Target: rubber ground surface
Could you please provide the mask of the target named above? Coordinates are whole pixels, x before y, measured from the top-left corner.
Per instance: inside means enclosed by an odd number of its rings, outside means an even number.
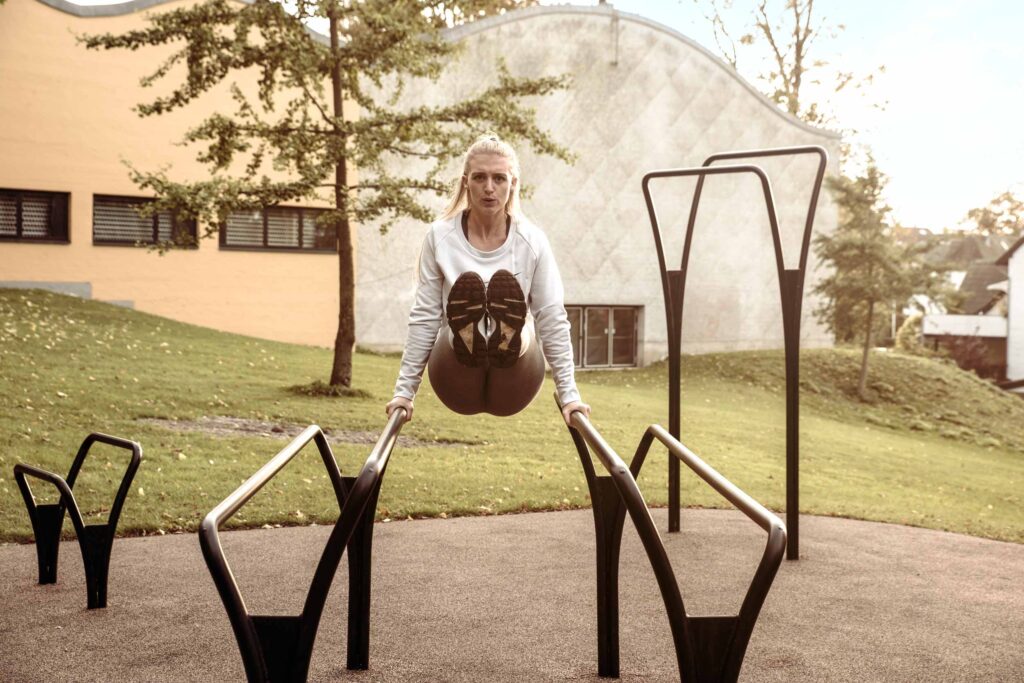
[[[593,514],[583,511],[382,523],[375,526],[370,670],[351,673],[344,668],[345,561],[334,583],[312,659],[311,681],[597,681]],[[843,519],[803,517],[801,527],[801,560],[783,564],[752,637],[741,681],[1024,681],[1024,546],[934,531]],[[62,544],[58,585],[37,586],[34,545],[0,546],[0,681],[237,681],[245,678],[229,623],[204,564],[195,534],[116,540],[113,551],[108,609],[87,611],[81,561],[76,543]],[[683,533],[665,534],[665,510],[654,510],[690,612],[696,615],[735,613],[761,552],[765,534],[741,515],[732,511],[683,510]],[[323,526],[224,533],[225,550],[251,611],[266,614],[297,614],[329,529]],[[621,567],[621,668],[623,681],[678,681],[675,659],[661,598],[631,522],[626,521]]]

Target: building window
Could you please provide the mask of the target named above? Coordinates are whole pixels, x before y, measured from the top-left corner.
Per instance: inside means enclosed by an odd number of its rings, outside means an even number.
[[[197,246],[196,221],[179,221],[168,211],[159,211],[150,216],[141,215],[140,209],[153,202],[154,199],[105,195],[93,195],[93,243],[99,245],[118,245],[135,246],[174,243],[180,246]]]
[[[68,216],[69,194],[63,193],[0,189],[0,239],[6,240],[68,243]]]
[[[574,361],[577,367],[614,367],[635,366],[637,362],[637,351],[638,307],[606,306],[567,306],[566,310],[570,321]]]
[[[220,247],[230,249],[258,249],[336,252],[336,234],[333,226],[324,226],[317,223],[317,217],[323,214],[326,210],[297,207],[270,207],[263,210],[237,211],[230,214],[220,230]]]

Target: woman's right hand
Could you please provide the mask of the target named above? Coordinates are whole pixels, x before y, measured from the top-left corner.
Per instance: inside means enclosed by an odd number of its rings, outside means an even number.
[[[386,404],[385,409],[387,416],[390,418],[394,410],[400,407],[405,409],[406,415],[406,422],[412,421],[413,409],[413,400],[400,396],[396,396]]]

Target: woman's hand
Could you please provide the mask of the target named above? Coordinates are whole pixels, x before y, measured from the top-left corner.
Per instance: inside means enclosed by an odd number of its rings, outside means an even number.
[[[570,419],[573,412],[578,411],[582,412],[585,416],[589,418],[591,411],[590,406],[580,401],[572,401],[561,408],[563,418],[567,426],[571,426]]]
[[[412,420],[413,410],[413,400],[400,396],[396,396],[386,404],[385,409],[387,416],[390,418],[394,410],[398,408],[404,408],[406,412],[406,422],[410,422]]]

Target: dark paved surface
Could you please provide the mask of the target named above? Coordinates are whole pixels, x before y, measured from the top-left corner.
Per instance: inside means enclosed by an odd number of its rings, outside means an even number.
[[[335,581],[313,657],[311,681],[597,681],[592,517],[589,511],[388,523],[376,525],[371,670],[354,674],[344,669],[345,562]],[[1024,681],[1024,546],[918,529],[839,519],[804,517],[801,526],[801,561],[784,563],[753,635],[741,679],[747,681]],[[37,587],[34,546],[0,546],[0,681],[233,681],[245,678],[229,624],[202,560],[196,535],[122,539],[114,544],[108,609],[87,612],[80,556],[75,544],[63,544],[58,585]],[[664,536],[691,614],[735,613],[763,546],[764,533],[734,511],[683,511],[684,533]],[[328,527],[225,533],[225,548],[251,610],[270,614],[298,614]],[[622,559],[622,681],[678,681],[668,626],[656,585],[631,523],[627,520]],[[664,509],[653,512],[661,530],[665,528]]]

